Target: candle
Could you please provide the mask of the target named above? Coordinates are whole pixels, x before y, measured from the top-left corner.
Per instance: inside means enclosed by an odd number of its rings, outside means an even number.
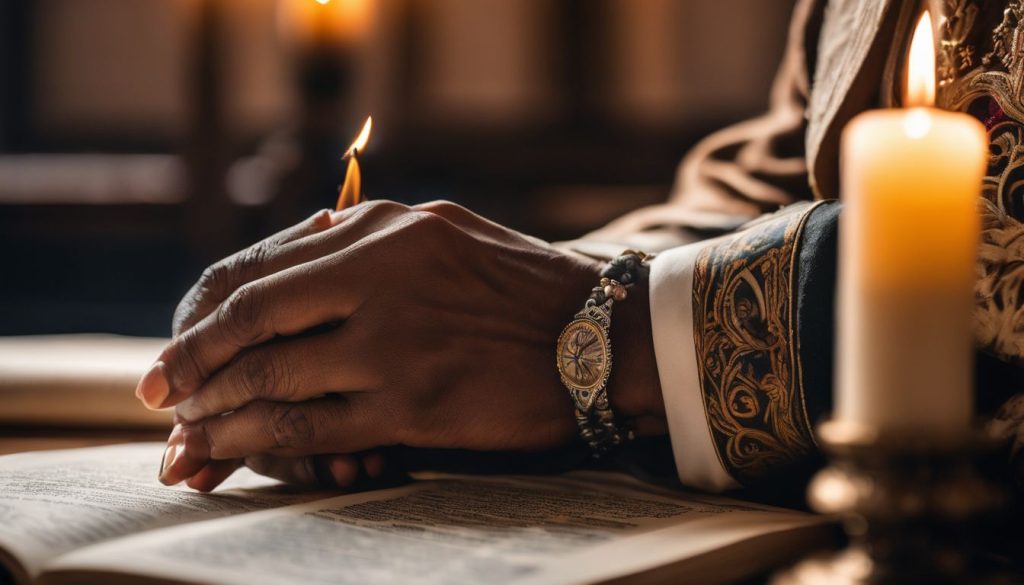
[[[977,204],[986,165],[987,140],[983,125],[968,115],[934,109],[935,61],[931,23],[927,11],[917,24],[908,59],[906,109],[870,111],[852,120],[842,135],[842,194],[845,204],[841,226],[840,247],[836,418],[885,434],[917,438],[929,441],[959,437],[969,430],[972,417],[972,355],[971,316],[976,251],[980,226]]]
[[[335,210],[341,210],[359,203],[363,200],[361,185],[361,171],[359,163],[359,153],[367,145],[372,127],[372,117],[368,116],[361,131],[347,151],[343,159],[348,159],[348,165],[344,182],[339,194]]]
[[[354,45],[363,40],[367,34],[371,18],[371,0],[280,0],[278,8],[278,20],[281,36],[308,47],[325,47]]]

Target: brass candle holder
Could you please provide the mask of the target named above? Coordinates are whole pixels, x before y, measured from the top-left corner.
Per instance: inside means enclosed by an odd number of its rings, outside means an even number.
[[[980,432],[942,444],[910,436],[881,436],[870,429],[832,420],[818,429],[819,442],[830,458],[830,465],[815,476],[809,488],[809,503],[814,510],[840,518],[850,544],[840,553],[809,558],[775,577],[773,585],[848,584],[1020,583],[1004,574],[986,558],[983,535],[1009,501],[1004,487],[984,477],[977,460],[997,447]]]

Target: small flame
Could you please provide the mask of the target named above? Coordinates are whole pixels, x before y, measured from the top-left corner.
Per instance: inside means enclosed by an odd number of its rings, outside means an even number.
[[[358,152],[363,150],[368,142],[372,128],[372,116],[368,116],[360,133],[346,152],[345,158],[347,158]]]
[[[933,30],[929,11],[925,11],[920,18],[916,26],[912,39],[909,51],[907,74],[907,87],[905,95],[905,105],[909,107],[931,106],[935,104],[936,64]]]
[[[361,174],[359,162],[359,154],[368,142],[372,127],[372,117],[368,116],[361,131],[342,159],[348,159],[348,166],[344,183],[340,191],[336,206],[338,211],[355,205],[363,201]]]
[[[317,0],[315,1],[322,5],[326,5],[332,0]]]

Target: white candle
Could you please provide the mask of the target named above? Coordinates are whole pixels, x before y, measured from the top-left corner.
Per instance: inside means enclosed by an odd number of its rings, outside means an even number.
[[[934,109],[934,49],[930,20],[926,12],[919,22],[909,53],[907,109],[871,111],[857,116],[844,131],[842,139],[842,195],[845,205],[841,221],[838,332],[836,420],[858,424],[885,434],[931,439],[961,436],[969,430],[973,411],[971,313],[975,264],[980,221],[977,206],[986,163],[987,140],[983,125],[968,115]]]

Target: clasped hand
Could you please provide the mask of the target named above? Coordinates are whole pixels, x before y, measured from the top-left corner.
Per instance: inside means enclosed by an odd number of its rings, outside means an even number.
[[[175,407],[177,423],[169,438],[160,478],[167,485],[185,481],[195,489],[211,490],[241,465],[287,481],[311,484],[323,479],[311,456],[329,454],[327,469],[334,483],[345,486],[356,478],[360,464],[373,476],[384,462],[371,450],[389,445],[480,450],[542,450],[565,445],[576,436],[571,403],[554,372],[554,341],[598,279],[599,266],[488,221],[454,204],[438,202],[412,207],[379,200],[340,212],[324,211],[207,269],[181,302],[174,318],[173,339],[140,383],[136,394],[150,408]],[[654,376],[638,376],[633,389],[621,391],[615,401],[624,414],[642,420],[659,412],[655,371]],[[623,315],[639,352],[650,352],[645,293],[637,296],[635,316]]]

